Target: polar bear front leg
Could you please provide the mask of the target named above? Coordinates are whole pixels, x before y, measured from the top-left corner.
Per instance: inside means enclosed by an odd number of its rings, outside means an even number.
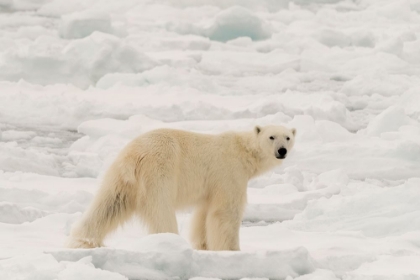
[[[225,192],[220,192],[212,198],[206,222],[206,229],[207,245],[209,250],[227,250],[238,251],[240,250],[239,239],[239,231],[246,200],[246,185],[238,190],[238,188],[231,189],[229,193]]]
[[[204,201],[202,201],[194,212],[191,227],[191,240],[193,245],[195,249],[200,250],[207,250],[208,248],[207,243],[206,228],[206,224],[208,209],[208,202]]]

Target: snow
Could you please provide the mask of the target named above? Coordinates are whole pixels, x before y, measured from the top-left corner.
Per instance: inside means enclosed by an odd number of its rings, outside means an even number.
[[[240,7],[234,6],[223,11],[216,15],[213,23],[204,31],[207,37],[213,40],[224,42],[241,37],[248,37],[254,40],[262,40],[271,37],[271,33],[270,29],[264,21],[247,9]]]
[[[264,279],[311,280],[420,279],[420,249],[420,108],[419,1],[282,0],[246,1],[182,0],[178,1],[90,0],[0,0],[0,279]],[[123,146],[139,134],[158,128],[166,127],[213,134],[229,130],[246,130],[273,123],[298,128],[295,148],[282,166],[251,181],[248,186],[248,201],[240,233],[241,252],[207,252],[193,250],[188,242],[191,208],[177,214],[180,235],[165,234],[147,235],[142,222],[134,218],[104,241],[107,247],[89,250],[71,250],[64,247],[71,225],[78,220],[94,196],[104,172]]]
[[[397,130],[403,126],[411,124],[410,118],[406,116],[403,108],[399,107],[391,106],[382,112],[377,116],[371,120],[367,127],[367,133],[370,135],[374,136],[374,135],[378,136],[385,132]]]
[[[132,245],[132,249],[127,251],[104,248],[100,249],[89,250],[54,251],[50,253],[59,261],[77,261],[91,256],[93,264],[97,267],[119,273],[131,279],[147,278],[152,279],[179,277],[186,279],[194,277],[212,277],[236,279],[246,277],[267,277],[281,279],[290,276],[296,276],[309,273],[315,270],[306,248],[298,248],[294,250],[276,251],[263,251],[255,253],[249,252],[204,252],[192,250],[189,244],[182,237],[172,234],[158,234],[146,237],[142,240]]]
[[[112,35],[94,31],[91,36],[65,44],[58,38],[47,35],[41,35],[34,41],[6,51],[1,54],[0,67],[0,76],[3,80],[16,81],[23,79],[28,82],[45,85],[57,83],[71,83],[79,87],[85,88],[92,84],[95,84],[101,77],[110,72],[132,73],[148,69],[156,65],[154,61],[131,45],[120,41],[118,37]],[[73,26],[69,24],[71,26],[64,26],[66,36],[74,36],[71,34]]]
[[[75,13],[63,16],[62,19],[59,30],[60,36],[67,39],[77,39],[86,37],[96,31],[107,33],[112,33],[112,29],[111,22],[109,15],[90,11],[82,11],[84,12]]]
[[[418,266],[415,265],[419,260],[418,256],[393,256],[386,255],[380,256],[377,260],[369,264],[364,264],[356,270],[354,274],[350,274],[348,279],[368,279],[372,277],[381,277],[381,279],[408,279],[414,277],[420,273]],[[414,266],[418,269],[413,269]]]
[[[72,263],[66,262],[59,262],[50,254],[42,254],[38,255],[28,255],[16,257],[6,260],[1,261],[0,268],[0,276],[5,279],[53,279],[74,280],[79,279],[82,277],[88,279],[96,279],[94,278],[112,280],[126,280],[127,278],[119,274],[95,268],[88,257],[77,262]]]

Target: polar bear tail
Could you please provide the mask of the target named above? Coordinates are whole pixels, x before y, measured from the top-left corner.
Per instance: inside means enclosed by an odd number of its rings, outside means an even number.
[[[120,172],[110,171],[106,175],[102,184],[88,209],[84,214],[81,220],[73,226],[67,246],[71,248],[91,248],[103,246],[103,240],[107,234],[114,230],[120,225],[124,223],[133,213],[135,209],[135,199],[136,195],[134,185],[123,178]]]

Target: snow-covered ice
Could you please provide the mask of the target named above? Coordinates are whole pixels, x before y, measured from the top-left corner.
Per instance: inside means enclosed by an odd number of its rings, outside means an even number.
[[[0,0],[0,279],[202,279],[373,280],[420,280],[420,38],[420,0],[268,0],[258,1],[222,0],[137,1],[131,0]],[[242,252],[205,252],[193,250],[188,242],[190,210],[178,214],[180,236],[169,234],[147,235],[140,221],[133,219],[106,240],[107,247],[89,250],[70,250],[63,247],[71,226],[81,216],[97,190],[101,176],[122,147],[137,135],[156,128],[167,127],[207,133],[246,129],[273,123],[298,128],[294,151],[282,166],[249,182],[248,201],[240,233]]]

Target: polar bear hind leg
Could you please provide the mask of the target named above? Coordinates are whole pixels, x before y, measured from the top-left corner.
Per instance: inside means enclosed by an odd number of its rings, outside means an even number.
[[[208,249],[207,240],[206,225],[208,210],[208,206],[209,206],[207,202],[202,202],[197,208],[195,211],[193,215],[191,227],[191,240],[195,249],[200,250],[206,250]]]
[[[176,216],[176,211],[174,205],[173,192],[175,189],[174,183],[166,176],[150,176],[145,180],[143,180],[147,191],[139,193],[137,212],[141,219],[147,226],[150,234],[161,233],[173,233],[178,234],[178,228]]]

